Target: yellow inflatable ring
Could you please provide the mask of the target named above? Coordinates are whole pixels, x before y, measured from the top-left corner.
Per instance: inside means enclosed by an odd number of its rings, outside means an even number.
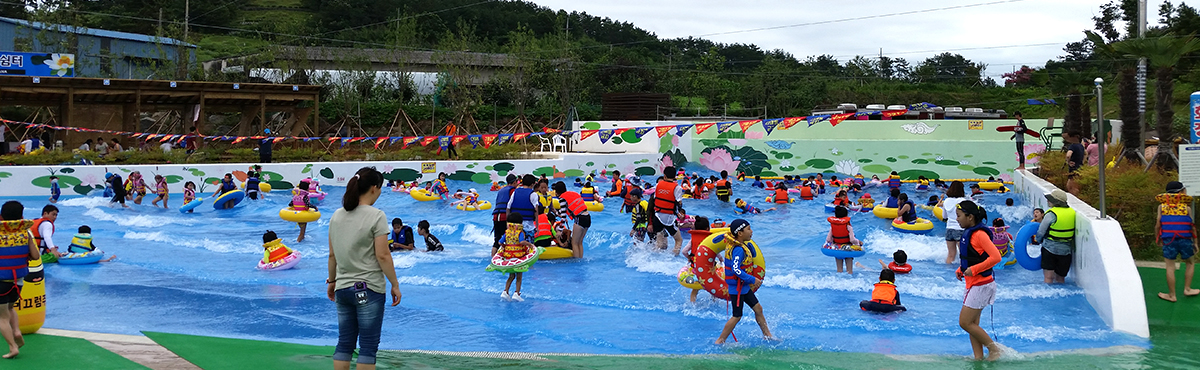
[[[774,196],[769,196],[765,198],[766,203],[777,204],[774,200]],[[795,203],[796,199],[796,198],[789,197],[788,199],[788,203]]]
[[[316,222],[321,217],[321,213],[319,211],[309,210],[296,210],[289,206],[280,210],[279,215],[280,218],[286,221],[300,223]]]
[[[936,220],[943,221],[945,220],[944,213],[944,209],[940,207],[936,206],[931,206],[921,205],[920,208],[930,211]]]
[[[589,212],[600,212],[604,210],[604,204],[596,201],[585,201],[585,203]]]
[[[265,182],[260,182],[258,188],[259,186],[259,191],[262,193],[268,193],[272,191],[273,189],[271,185]],[[240,188],[244,190],[246,189],[246,183],[244,182],[240,184]]]
[[[438,195],[425,189],[417,189],[410,191],[410,196],[414,199],[418,201],[427,201],[442,200],[441,196]]]
[[[25,282],[24,286],[21,290],[21,299],[18,303],[16,309],[18,319],[19,329],[22,334],[31,334],[37,332],[43,325],[45,321],[46,301],[45,280],[35,282]],[[29,261],[29,267],[32,269],[42,266],[41,258]]]
[[[933,229],[933,225],[930,220],[922,218],[917,218],[913,223],[900,223],[892,222],[892,228],[903,233],[922,234],[927,234]]]
[[[700,290],[704,289],[698,277],[695,276],[691,266],[683,266],[677,274],[677,281],[683,286],[690,289]],[[723,273],[723,268],[722,270],[717,271],[722,279],[724,278]]]
[[[979,189],[992,191],[997,190],[1003,186],[1003,184],[999,182],[978,182]]]
[[[456,209],[464,211],[468,211],[489,210],[492,208],[492,204],[487,201],[479,201],[474,204],[470,204],[462,203],[456,204]],[[545,257],[539,257],[543,259]]]
[[[545,247],[543,253],[539,257],[540,260],[574,258],[573,250],[559,247]]]
[[[880,206],[875,206],[872,212],[875,216],[880,218],[887,219],[895,219],[898,215],[898,208],[892,208]]]

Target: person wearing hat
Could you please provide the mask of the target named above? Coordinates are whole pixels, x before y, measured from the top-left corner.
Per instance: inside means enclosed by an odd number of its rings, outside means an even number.
[[[265,137],[260,140],[259,151],[260,163],[271,163],[272,159],[272,146],[274,139],[273,137]],[[271,133],[270,129],[265,129],[263,134],[270,135]]]
[[[1193,239],[1197,233],[1191,206],[1192,200],[1183,184],[1177,181],[1172,181],[1166,185],[1166,193],[1157,195],[1156,200],[1160,202],[1156,224],[1156,234],[1162,249],[1165,264],[1166,274],[1167,292],[1158,292],[1158,297],[1167,301],[1176,302],[1175,277],[1176,259],[1182,259],[1185,265],[1184,296],[1195,296],[1200,295],[1200,289],[1191,288],[1195,266],[1193,257],[1199,250]]]
[[[113,196],[110,204],[120,203],[124,208],[129,208],[126,204],[126,191],[122,177],[119,174],[107,173],[105,179],[109,187],[113,192]]]
[[[756,249],[748,247],[753,235],[752,229],[747,221],[743,219],[736,219],[729,224],[729,233],[720,237],[728,238],[728,245],[724,254],[724,267],[726,282],[729,288],[729,298],[732,305],[732,316],[725,324],[720,337],[716,340],[715,344],[723,344],[742,318],[744,306],[750,306],[765,338],[769,340],[774,339],[769,329],[762,307],[754,293],[763,284],[763,279],[756,278],[750,272],[754,264]]]
[[[1002,351],[983,328],[979,325],[982,311],[986,307],[994,303],[998,288],[993,275],[993,267],[1001,262],[1001,254],[992,241],[992,234],[987,225],[987,212],[973,201],[968,200],[958,203],[955,212],[957,222],[964,229],[959,241],[960,266],[956,273],[956,278],[966,283],[966,289],[959,317],[959,325],[969,336],[975,360],[984,360],[984,347],[988,350],[987,361],[998,360]]]
[[[1046,212],[1035,236],[1035,244],[1041,244],[1041,265],[1044,275],[1046,284],[1063,283],[1071,267],[1075,245],[1075,227],[1076,211],[1069,208],[1067,193],[1059,189],[1055,190],[1045,196],[1051,207]]]

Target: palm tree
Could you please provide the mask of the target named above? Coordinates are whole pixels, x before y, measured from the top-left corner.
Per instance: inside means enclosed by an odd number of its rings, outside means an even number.
[[[1094,75],[1087,72],[1079,71],[1073,68],[1056,71],[1050,85],[1051,90],[1058,95],[1065,95],[1068,97],[1064,119],[1064,132],[1080,131],[1085,135],[1088,133],[1082,131],[1084,121],[1090,118],[1083,116],[1083,100],[1081,94],[1081,90],[1086,86],[1090,86]]]
[[[1088,39],[1093,45],[1093,50],[1096,55],[1110,59],[1114,69],[1118,69],[1117,80],[1117,91],[1119,99],[1119,107],[1118,114],[1122,122],[1121,133],[1121,139],[1124,151],[1118,156],[1122,156],[1128,161],[1140,164],[1144,164],[1143,160],[1139,153],[1142,145],[1142,127],[1138,110],[1137,94],[1135,81],[1136,77],[1135,65],[1123,60],[1126,56],[1114,48],[1115,43],[1108,43],[1102,36],[1090,31],[1084,31]]]
[[[1191,35],[1182,37],[1169,33],[1160,37],[1140,39],[1131,39],[1119,42],[1113,45],[1117,51],[1131,56],[1147,58],[1151,67],[1155,69],[1156,84],[1155,89],[1155,107],[1157,122],[1156,130],[1159,136],[1158,152],[1154,160],[1156,165],[1165,170],[1174,169],[1177,164],[1171,155],[1173,151],[1173,141],[1172,126],[1174,115],[1171,105],[1174,88],[1173,73],[1174,67],[1180,60],[1184,56],[1200,49],[1200,41]]]

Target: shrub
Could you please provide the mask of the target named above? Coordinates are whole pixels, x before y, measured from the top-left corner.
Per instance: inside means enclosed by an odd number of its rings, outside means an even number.
[[[1157,206],[1154,196],[1163,192],[1167,183],[1177,178],[1176,172],[1163,172],[1154,167],[1144,172],[1145,167],[1127,162],[1113,168],[1106,169],[1106,211],[1109,216],[1120,222],[1134,257],[1140,260],[1161,260],[1161,250],[1157,244],[1154,226],[1156,222]],[[1051,152],[1040,155],[1038,175],[1062,189],[1066,189],[1066,171],[1064,154],[1058,152]],[[1080,199],[1098,208],[1099,192],[1099,172],[1096,166],[1085,166],[1079,170]],[[1122,150],[1119,145],[1114,145],[1106,154],[1106,163]]]

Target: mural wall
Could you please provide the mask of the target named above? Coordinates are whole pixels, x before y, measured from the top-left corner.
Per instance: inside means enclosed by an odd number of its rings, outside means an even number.
[[[492,161],[320,162],[308,163],[275,163],[263,165],[264,175],[262,179],[276,189],[290,189],[302,179],[311,177],[318,180],[324,185],[344,186],[349,178],[362,167],[372,166],[384,173],[385,179],[400,181],[427,181],[436,178],[438,173],[446,172],[452,180],[473,182],[482,185],[501,180],[510,173],[542,175],[559,178],[584,175],[588,173],[613,170],[645,176],[657,175],[661,169],[658,153],[636,154],[567,154],[555,159]],[[229,172],[240,182],[246,180],[246,171],[253,163],[229,164],[100,166],[0,166],[0,196],[50,196],[50,176],[57,176],[64,197],[88,194],[103,191],[105,174],[111,172],[126,178],[134,171],[140,171],[147,183],[152,186],[154,175],[164,175],[172,193],[182,194],[183,185],[188,181],[195,182],[200,193],[211,193],[217,189],[211,184]]]
[[[998,132],[996,127],[1016,125],[1016,120],[846,120],[833,127],[829,122],[818,123],[810,127],[804,122],[786,129],[780,126],[768,135],[761,125],[752,125],[745,132],[736,124],[720,134],[716,125],[699,134],[694,128],[681,136],[674,131],[658,139],[663,160],[672,164],[693,163],[715,171],[728,170],[731,174],[741,170],[748,175],[775,176],[823,173],[876,175],[883,176],[895,170],[905,179],[915,179],[919,176],[930,178],[984,178],[991,176],[1008,179],[1017,165],[1016,147],[1011,132]],[[1036,166],[1036,157],[1031,155],[1045,149],[1041,141],[1027,136],[1025,147],[1028,166]],[[1028,127],[1035,131],[1045,127],[1045,121],[1026,121]]]

